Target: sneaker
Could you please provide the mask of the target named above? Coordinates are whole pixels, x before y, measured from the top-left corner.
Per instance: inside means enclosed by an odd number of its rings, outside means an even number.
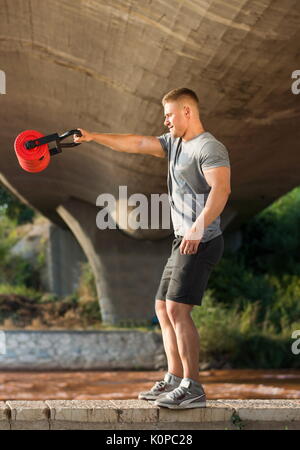
[[[200,384],[189,378],[183,378],[179,386],[167,394],[160,397],[155,400],[154,405],[161,406],[173,409],[186,409],[191,408],[206,407],[206,396],[202,387]]]
[[[164,378],[165,379],[157,382],[156,382],[154,386],[148,391],[141,392],[138,397],[139,399],[150,400],[155,400],[160,396],[169,392],[170,392],[179,386],[181,381],[182,381],[182,378],[181,378],[169,373],[167,373]]]

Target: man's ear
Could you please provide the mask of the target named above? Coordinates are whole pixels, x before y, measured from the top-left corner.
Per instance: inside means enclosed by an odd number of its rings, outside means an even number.
[[[184,106],[184,112],[186,117],[190,117],[190,107],[188,106]]]

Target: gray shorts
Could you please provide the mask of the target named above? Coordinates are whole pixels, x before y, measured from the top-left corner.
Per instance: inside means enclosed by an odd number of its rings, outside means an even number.
[[[172,244],[172,252],[165,266],[161,279],[159,287],[156,294],[155,299],[160,300],[172,300],[181,303],[193,305],[201,305],[204,292],[206,288],[209,277],[213,268],[220,260],[224,251],[224,242],[223,235],[221,234],[207,242],[200,242],[198,249],[196,254],[185,255],[181,255],[179,249],[183,237],[175,237]]]

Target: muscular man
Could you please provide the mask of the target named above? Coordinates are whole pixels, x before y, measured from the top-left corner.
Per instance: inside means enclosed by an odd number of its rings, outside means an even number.
[[[79,128],[83,137],[74,137],[75,142],[96,142],[122,152],[139,153],[168,158],[168,190],[171,209],[171,215],[175,237],[173,241],[171,254],[166,264],[155,299],[155,310],[160,324],[168,365],[168,370],[163,380],[159,381],[148,391],[139,394],[139,399],[154,400],[156,405],[177,409],[201,407],[206,406],[206,397],[199,378],[199,335],[191,316],[193,305],[201,305],[203,295],[212,269],[221,259],[224,248],[223,236],[220,226],[220,215],[226,204],[231,191],[230,186],[230,163],[226,147],[209,132],[204,130],[200,117],[198,98],[194,91],[186,88],[179,88],[171,91],[163,97],[162,102],[164,109],[164,124],[169,128],[169,132],[157,137],[128,134],[103,134],[89,132]]]

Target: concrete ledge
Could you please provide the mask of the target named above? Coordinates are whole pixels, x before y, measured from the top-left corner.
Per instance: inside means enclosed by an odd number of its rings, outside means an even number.
[[[233,408],[236,411],[234,420],[240,428],[251,429],[267,429],[263,427],[268,427],[268,429],[300,429],[300,400],[288,400],[274,399],[272,400],[222,400],[223,404]]]
[[[10,416],[10,411],[8,405],[4,404],[6,403],[2,401],[0,401],[0,430],[5,430],[10,429],[10,424],[9,420]]]
[[[0,402],[0,430],[37,429],[48,429],[59,430],[77,429],[120,430],[124,429],[135,430],[150,430],[225,429],[300,429],[300,400],[221,400],[207,401],[207,407],[183,410],[173,410],[157,407],[151,402],[140,400],[56,400],[34,401],[12,401]]]

